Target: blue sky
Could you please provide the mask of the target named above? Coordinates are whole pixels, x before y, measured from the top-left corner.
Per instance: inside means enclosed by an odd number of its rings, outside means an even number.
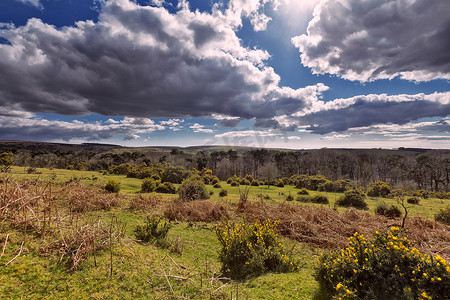
[[[200,145],[228,145],[306,149],[327,147],[364,148],[390,148],[403,147],[450,148],[450,3],[445,0],[366,0],[249,0],[197,1],[63,0],[3,0],[0,5],[0,139],[12,139],[78,143],[85,142],[113,143],[130,146],[163,145],[179,146]]]

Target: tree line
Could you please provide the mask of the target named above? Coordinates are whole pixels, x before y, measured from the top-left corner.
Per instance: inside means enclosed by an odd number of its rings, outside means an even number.
[[[66,151],[56,150],[51,152],[46,150],[34,151],[13,149],[5,152],[13,153],[15,165],[21,166],[72,169],[97,171],[106,170],[122,164],[149,165],[164,163],[190,170],[194,168],[198,170],[209,169],[221,180],[226,180],[233,176],[243,177],[250,175],[259,180],[264,181],[290,177],[294,175],[322,175],[332,181],[343,180],[352,180],[359,186],[367,186],[372,182],[378,181],[387,182],[394,187],[412,190],[445,191],[450,191],[450,150],[438,150],[402,149],[396,150],[374,149],[329,149],[307,150],[284,150],[254,149],[248,150],[236,149],[213,151],[185,151],[178,149],[167,150],[163,149],[128,149],[112,152],[98,153],[90,151]]]

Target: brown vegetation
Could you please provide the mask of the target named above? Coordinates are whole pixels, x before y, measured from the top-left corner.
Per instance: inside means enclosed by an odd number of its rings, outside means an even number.
[[[171,202],[164,212],[164,217],[170,220],[186,221],[203,222],[208,222],[221,220],[224,217],[229,217],[228,211],[223,205],[215,203],[205,200],[198,200],[200,201],[183,202],[179,201],[175,201]]]
[[[118,194],[111,193],[107,193],[97,188],[93,187],[89,187],[79,182],[70,182],[67,186],[63,188],[60,194],[62,198],[66,200],[70,211],[75,212],[81,212],[105,209],[109,209],[113,207],[118,206],[121,200]]]
[[[139,195],[134,197],[130,199],[129,208],[132,210],[147,210],[151,208],[153,209],[157,208],[161,206],[162,197],[160,195],[152,194],[150,195]]]
[[[343,212],[339,212],[329,209],[287,204],[283,203],[279,205],[271,205],[259,203],[246,203],[243,213],[248,220],[263,220],[269,218],[273,220],[279,220],[278,231],[282,235],[296,240],[323,248],[336,249],[343,248],[348,246],[348,238],[356,232],[364,234],[366,236],[372,236],[375,231],[385,232],[390,226],[400,226],[393,221],[383,216],[372,215],[366,212],[360,212],[352,208]],[[405,230],[406,235],[416,248],[425,253],[434,254],[439,253],[444,259],[450,259],[450,234],[449,227],[430,220],[425,220],[418,217],[407,219]]]

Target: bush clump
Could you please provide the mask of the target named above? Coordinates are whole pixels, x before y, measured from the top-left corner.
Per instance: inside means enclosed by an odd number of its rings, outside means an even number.
[[[366,196],[364,192],[360,189],[350,189],[345,192],[343,196],[339,198],[336,202],[337,205],[345,207],[354,207],[358,209],[367,209],[368,205],[365,201]]]
[[[424,190],[417,190],[417,191],[413,193],[413,196],[419,197],[424,199],[428,199],[430,195],[430,193],[428,191]]]
[[[244,178],[240,180],[239,184],[242,185],[251,185],[250,181]]]
[[[399,237],[399,228],[392,227],[389,233],[376,233],[373,240],[368,240],[361,234],[355,233],[349,240],[349,247],[343,250],[325,254],[318,259],[315,269],[315,278],[319,283],[321,290],[328,295],[327,299],[442,299],[443,295],[448,294],[450,283],[450,269],[445,260],[438,255],[434,257],[420,253],[416,248],[411,248],[407,239]]]
[[[235,181],[233,181],[229,184],[232,186],[239,186],[239,183]]]
[[[417,205],[419,204],[420,200],[418,197],[410,197],[407,199],[407,203]]]
[[[220,184],[219,183],[215,183],[213,186],[213,188],[222,188]]]
[[[312,196],[314,197],[303,195],[299,195],[298,197],[297,195],[296,201],[298,201],[304,203],[311,203],[324,204],[328,204],[329,202],[328,198],[326,196],[320,195]]]
[[[164,182],[164,183],[158,185],[155,190],[157,193],[174,194],[176,193],[176,188],[172,183],[168,182]]]
[[[257,181],[259,180],[254,179],[251,183],[251,186],[258,186],[261,184]]]
[[[278,241],[278,236],[275,231],[278,222],[267,219],[264,223],[257,222],[253,224],[244,223],[238,224],[225,221],[216,228],[216,234],[221,245],[219,253],[219,260],[222,265],[221,269],[223,274],[233,279],[245,279],[253,276],[257,276],[267,272],[290,272],[298,269],[298,265],[287,251],[282,243]]]
[[[150,193],[156,190],[157,185],[155,181],[156,180],[154,180],[150,178],[145,178],[142,183],[141,186],[141,192],[144,193]]]
[[[307,189],[306,188],[302,188],[296,193],[299,195],[309,195],[309,193]]]
[[[179,195],[181,200],[187,202],[197,200],[209,199],[209,193],[207,190],[205,185],[201,179],[201,178],[195,176],[191,176],[182,183],[179,190]]]
[[[148,216],[146,224],[137,226],[134,231],[136,239],[146,243],[153,242],[159,242],[166,239],[168,233],[171,226],[169,222],[165,220],[160,217],[153,216],[153,217]]]
[[[311,201],[311,197],[309,196],[303,195],[299,195],[298,197],[297,195],[296,201],[298,201],[304,203],[310,203]]]
[[[120,183],[113,179],[109,179],[107,183],[105,184],[104,189],[109,192],[114,193],[116,193],[120,191]]]
[[[289,194],[289,195],[286,196],[286,201],[293,201],[294,199],[294,197],[293,196]]]
[[[220,197],[224,197],[228,195],[228,193],[226,189],[222,189],[219,193],[219,194]]]
[[[435,220],[442,223],[449,225],[450,225],[450,206],[448,206],[445,208],[440,209],[439,214],[438,212],[435,216]]]
[[[388,218],[397,218],[401,216],[403,214],[402,213],[398,207],[394,205],[391,205],[388,207],[385,202],[380,202],[375,209],[375,213],[378,215],[382,215]]]
[[[328,204],[329,202],[328,198],[325,196],[321,195],[317,195],[313,197],[311,197],[311,202],[313,203],[324,204]]]
[[[280,180],[276,181],[275,186],[278,187],[284,187],[285,184],[284,183],[282,179],[278,179]]]
[[[377,181],[370,184],[368,190],[367,195],[371,197],[387,197],[392,189],[392,188],[387,182]]]

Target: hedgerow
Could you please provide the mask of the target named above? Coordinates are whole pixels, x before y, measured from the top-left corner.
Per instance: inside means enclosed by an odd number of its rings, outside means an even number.
[[[438,254],[434,257],[420,253],[416,248],[412,248],[406,237],[401,238],[399,228],[392,227],[389,233],[376,233],[373,240],[367,240],[362,234],[356,233],[349,239],[349,247],[343,250],[325,254],[318,259],[315,269],[315,277],[323,291],[332,299],[444,299],[450,290],[450,267]]]

